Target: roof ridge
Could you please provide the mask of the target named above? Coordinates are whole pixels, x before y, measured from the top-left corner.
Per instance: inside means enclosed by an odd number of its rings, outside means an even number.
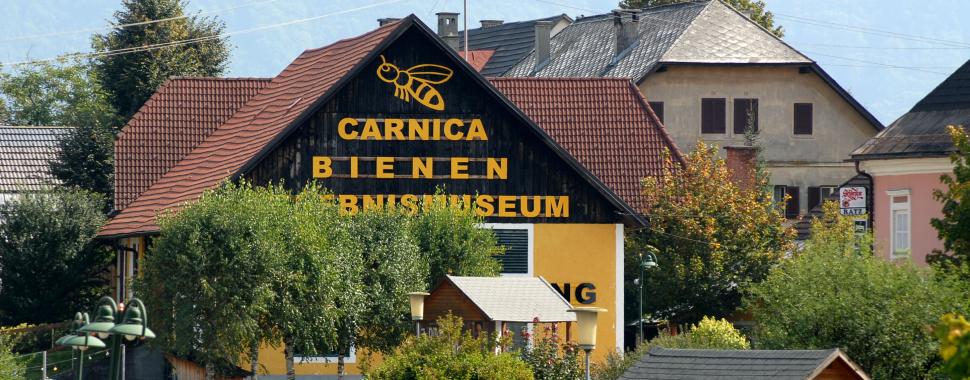
[[[0,128],[19,129],[70,129],[77,128],[74,126],[50,126],[42,125],[44,126],[38,125],[39,126],[31,125],[0,125]]]
[[[611,81],[628,82],[632,83],[632,79],[625,77],[486,77],[490,81]]]
[[[262,81],[271,81],[274,77],[219,77],[201,76],[197,76],[177,75],[175,76],[170,76],[167,80],[201,80],[224,81],[241,81],[245,80]]]
[[[797,49],[786,42],[780,37],[774,34],[774,33],[755,21],[753,19],[742,13],[729,4],[726,3],[722,0],[717,0],[715,1],[726,7],[740,16],[745,20],[762,30],[775,39],[807,60],[813,63],[816,61],[807,56]]]

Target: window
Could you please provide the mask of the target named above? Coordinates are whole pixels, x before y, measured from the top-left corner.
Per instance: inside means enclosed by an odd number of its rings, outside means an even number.
[[[495,237],[498,241],[498,245],[505,247],[505,254],[494,257],[502,264],[502,274],[530,274],[529,261],[531,246],[531,234],[529,229],[525,228],[509,228],[505,225],[498,224],[493,226],[493,231],[495,231]]]
[[[799,201],[799,188],[796,186],[774,185],[773,199],[776,204],[783,208],[786,218],[793,219],[797,218],[800,214]],[[787,194],[788,200],[784,200]]]
[[[891,259],[904,258],[909,258],[911,251],[911,219],[910,196],[909,190],[887,191],[890,203]]]
[[[723,98],[702,98],[702,108],[701,112],[702,120],[701,132],[707,134],[722,134],[726,133],[726,100]]]
[[[654,101],[652,102],[648,102],[648,103],[650,107],[654,112],[661,123],[664,123],[664,102]]]
[[[750,124],[753,131],[758,131],[758,99],[752,99],[738,98],[734,100],[734,134],[744,134]]]
[[[794,103],[794,135],[812,135],[813,131],[813,103]]]
[[[820,205],[828,198],[837,194],[837,186],[809,186],[808,189],[808,203],[807,207],[809,211]]]

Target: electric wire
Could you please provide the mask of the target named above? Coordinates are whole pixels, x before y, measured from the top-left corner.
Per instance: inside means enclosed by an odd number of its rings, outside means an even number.
[[[774,15],[797,22],[834,29],[853,31],[861,33],[881,36],[926,43],[944,45],[952,47],[970,48],[970,43],[955,41],[923,36],[908,34],[891,31],[853,25],[837,23],[829,21],[814,19],[805,17],[773,12]]]

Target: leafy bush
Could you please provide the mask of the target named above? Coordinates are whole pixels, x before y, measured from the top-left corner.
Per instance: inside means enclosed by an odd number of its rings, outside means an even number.
[[[20,357],[12,353],[13,341],[11,337],[4,335],[0,335],[0,380],[19,380],[23,379],[26,373],[26,362]]]
[[[935,333],[941,345],[940,350],[940,355],[944,361],[941,370],[952,379],[959,380],[970,378],[970,322],[962,315],[954,313],[947,313],[941,317],[940,322],[934,330]]]
[[[532,369],[535,379],[540,380],[554,380],[581,379],[585,373],[580,361],[579,349],[575,342],[562,342],[558,333],[558,324],[546,324],[542,332],[531,336],[533,341],[531,347],[525,348],[522,352],[522,358]],[[522,332],[525,339],[530,337],[527,332]]]
[[[661,335],[643,344],[634,351],[621,356],[614,352],[609,354],[603,363],[594,366],[593,375],[596,380],[614,380],[618,378],[653,347],[675,348],[682,349],[704,349],[745,350],[750,349],[750,342],[727,320],[704,316],[698,324],[691,326],[687,332],[677,335],[672,335],[666,331],[661,332]]]
[[[376,380],[389,379],[395,380],[418,379],[516,380],[534,379],[529,366],[514,353],[507,352],[496,355],[494,351],[497,344],[494,338],[484,334],[474,339],[469,332],[463,332],[461,317],[447,316],[437,320],[438,334],[433,336],[426,334],[416,337],[410,337],[391,354],[385,357],[383,362],[368,371],[367,378]]]
[[[938,363],[936,339],[928,327],[936,324],[941,314],[964,306],[965,295],[954,281],[929,268],[919,268],[911,263],[895,263],[871,256],[871,237],[855,235],[852,221],[840,215],[835,202],[828,202],[824,205],[825,217],[812,223],[813,236],[802,251],[772,270],[766,280],[750,289],[751,294],[747,301],[756,322],[755,339],[757,347],[769,349],[825,349],[840,347],[875,379],[924,379]]]

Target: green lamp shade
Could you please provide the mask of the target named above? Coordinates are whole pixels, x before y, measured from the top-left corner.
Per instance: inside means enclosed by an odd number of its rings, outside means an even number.
[[[85,350],[88,348],[102,348],[107,346],[103,341],[96,337],[87,335],[69,335],[58,339],[57,344],[63,346],[67,346],[77,348],[81,350]]]
[[[89,323],[78,329],[78,331],[88,333],[97,333],[99,337],[103,339],[108,337],[111,333],[111,329],[115,326],[114,312],[111,306],[105,305],[101,305],[98,309],[98,313],[95,322]]]
[[[110,333],[124,335],[129,340],[139,337],[150,338],[155,338],[155,334],[152,330],[141,324],[137,324],[123,323],[124,324],[119,324],[110,329]]]

